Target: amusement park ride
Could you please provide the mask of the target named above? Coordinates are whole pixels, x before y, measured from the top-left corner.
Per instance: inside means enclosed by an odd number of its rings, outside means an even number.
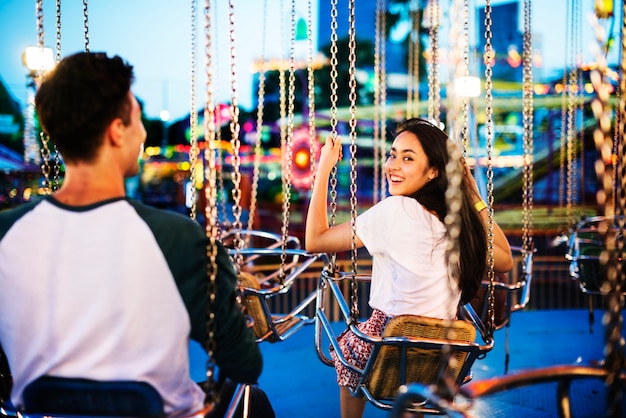
[[[330,343],[339,352],[331,324],[338,316],[358,336],[376,347],[355,393],[396,417],[422,413],[455,416],[471,416],[473,402],[496,392],[547,381],[556,382],[559,416],[569,417],[570,383],[576,379],[598,378],[606,382],[610,395],[606,406],[607,416],[623,416],[619,408],[624,382],[624,345],[620,330],[624,300],[623,237],[625,200],[623,186],[625,104],[621,94],[626,88],[622,73],[626,62],[620,63],[617,88],[612,90],[604,53],[598,52],[597,67],[591,73],[592,95],[582,96],[581,69],[575,61],[564,73],[561,99],[558,150],[561,171],[560,200],[566,202],[568,251],[572,278],[580,282],[582,291],[603,295],[608,300],[606,358],[594,365],[558,366],[524,371],[483,381],[472,381],[471,366],[491,351],[495,343],[494,331],[508,325],[511,314],[527,307],[533,272],[533,199],[536,156],[534,114],[531,0],[523,0],[523,77],[519,96],[521,124],[509,129],[494,124],[494,112],[510,104],[493,97],[491,2],[485,1],[484,94],[475,97],[450,89],[442,100],[439,65],[444,48],[439,48],[440,0],[428,1],[428,49],[422,52],[418,34],[422,10],[411,7],[412,26],[409,46],[407,100],[400,104],[386,102],[385,1],[377,0],[375,90],[373,105],[367,107],[368,116],[357,121],[355,0],[346,1],[350,25],[349,40],[350,107],[341,109],[337,105],[337,1],[332,2],[330,71],[331,75],[331,108],[324,111],[315,109],[311,0],[307,24],[309,48],[307,67],[308,114],[303,114],[301,127],[294,123],[295,58],[292,46],[281,70],[280,145],[274,154],[264,154],[261,141],[264,130],[265,66],[262,60],[259,71],[258,106],[254,143],[242,145],[236,84],[234,20],[234,0],[230,0],[231,105],[224,109],[216,106],[211,76],[214,66],[211,53],[207,52],[207,99],[199,122],[195,94],[191,93],[189,146],[184,151],[188,176],[183,196],[190,217],[203,223],[212,246],[219,239],[227,245],[240,280],[241,301],[259,343],[280,343],[308,324],[315,324],[315,346],[322,363],[332,364],[326,350]],[[300,238],[293,233],[292,204],[295,195],[305,200],[315,176],[315,162],[321,136],[342,137],[347,161],[340,166],[334,185],[333,220],[338,205],[349,206],[352,220],[358,207],[357,184],[371,187],[370,199],[376,201],[385,197],[385,181],[381,168],[387,148],[386,134],[400,111],[402,119],[422,115],[442,127],[462,146],[463,154],[484,177],[483,191],[491,221],[494,215],[494,174],[502,160],[495,153],[498,140],[515,151],[514,163],[522,210],[522,244],[515,249],[521,260],[515,279],[496,275],[490,262],[478,298],[459,308],[458,320],[449,321],[419,318],[397,318],[380,338],[366,335],[356,329],[359,318],[358,296],[370,279],[369,265],[354,251],[343,262],[334,254],[311,254],[302,249]],[[162,416],[162,405],[158,394],[142,385],[117,386],[111,382],[89,385],[70,379],[38,382],[32,389],[34,395],[23,412],[12,409],[8,397],[11,385],[9,364],[0,362],[0,415],[10,416]],[[584,128],[591,130],[596,149],[597,201],[602,211],[590,219],[576,219],[574,208],[584,161]],[[458,43],[448,48],[455,78],[469,80],[469,1],[451,0],[449,12]],[[272,172],[280,186],[280,232],[259,229],[258,220],[260,176]],[[37,403],[43,399],[77,395],[107,398],[106,409],[86,411],[77,404],[66,404],[67,410],[52,409]],[[274,300],[293,291],[299,277],[306,272],[320,276],[316,291],[302,296],[295,306],[280,310]],[[44,135],[41,146],[47,159],[43,166],[44,187],[49,194],[59,185],[58,155]],[[602,24],[615,18],[612,1],[596,1],[596,32],[601,52],[608,48]],[[428,56],[428,102],[418,100],[419,62],[423,55]],[[204,9],[207,51],[211,51],[217,35],[211,32],[216,17],[208,0]],[[238,386],[228,413],[231,417],[239,401],[247,401],[249,386]],[[192,34],[192,92],[195,92],[196,35]],[[116,410],[123,400],[137,396],[131,410]],[[292,0],[290,46],[295,40],[295,15]],[[584,127],[582,121],[586,110],[591,110],[593,122]],[[206,399],[214,399],[215,386],[209,380]],[[221,127],[229,125],[229,139],[221,138]],[[196,0],[191,0],[192,21],[196,19]],[[323,129],[316,118],[327,116]],[[574,38],[580,28],[571,27]],[[619,33],[623,42],[626,25]],[[39,11],[43,0],[36,0]]]

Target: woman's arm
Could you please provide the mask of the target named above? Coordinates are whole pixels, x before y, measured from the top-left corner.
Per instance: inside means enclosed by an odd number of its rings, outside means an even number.
[[[305,247],[308,252],[336,252],[349,250],[352,246],[352,230],[350,222],[339,224],[330,228],[328,220],[327,205],[329,179],[332,169],[341,158],[341,143],[338,137],[333,140],[330,136],[322,148],[307,215],[305,235]],[[357,247],[362,247],[362,243],[357,236]]]
[[[494,254],[494,271],[501,273],[505,273],[509,271],[513,268],[513,259],[510,245],[506,236],[494,218],[492,223]],[[476,181],[470,171],[468,166],[464,163],[465,171],[465,175],[473,204],[478,212],[486,229],[489,221],[489,213],[486,205],[481,204],[483,201],[480,195]]]

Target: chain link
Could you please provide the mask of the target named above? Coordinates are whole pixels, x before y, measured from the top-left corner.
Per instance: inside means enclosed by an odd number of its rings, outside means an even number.
[[[330,85],[330,115],[331,113],[330,122],[331,131],[330,135],[332,142],[339,140],[337,132],[337,107],[338,97],[337,93],[338,85],[337,80],[338,74],[337,67],[338,63],[337,54],[337,13],[337,0],[331,0],[331,45],[330,50],[331,56],[330,60],[331,66],[330,76],[331,80]],[[332,228],[336,223],[337,211],[337,166],[332,169],[329,182],[330,186],[329,199],[330,197],[330,217],[329,224]],[[336,253],[329,254],[329,262],[328,264],[329,274],[333,275],[337,272],[336,259]]]
[[[242,209],[241,204],[241,176],[240,165],[241,161],[240,152],[240,147],[241,143],[239,137],[240,132],[238,100],[237,93],[237,82],[235,44],[235,17],[234,0],[229,0],[229,26],[230,72],[230,92],[231,100],[230,111],[231,119],[230,126],[232,155],[231,155],[233,171],[232,176],[233,189],[231,193],[233,200],[233,228],[235,232],[235,236],[233,242],[235,253],[233,257],[238,274],[244,261],[240,251],[243,247],[243,241],[241,237],[241,231],[242,227],[241,220]]]
[[[387,40],[386,36],[387,30],[385,15],[386,5],[385,0],[382,0],[381,9],[381,25],[380,66],[380,71],[379,86],[377,90],[380,90],[379,97],[380,116],[379,121],[380,125],[379,132],[380,139],[378,145],[378,155],[381,156],[379,164],[379,180],[380,184],[379,193],[374,196],[379,196],[380,201],[386,196],[386,177],[383,172],[386,152],[387,150],[386,142],[387,134],[387,113],[386,109],[387,97],[387,84],[386,61],[386,46]]]
[[[580,0],[574,0],[572,4],[572,14],[571,18],[572,24],[569,39],[569,54],[567,89],[567,112],[566,145],[567,184],[566,195],[566,213],[568,225],[572,226],[576,221],[576,216],[573,207],[577,199],[577,185],[576,146],[577,132],[579,128],[577,111],[579,107],[579,103],[582,96],[580,81],[582,77],[581,72],[581,65],[582,49],[578,39],[581,38],[580,29],[580,23],[582,11]]]
[[[88,11],[88,0],[83,0],[83,20],[84,38],[85,52],[89,52],[90,50],[89,28]]]
[[[486,106],[485,113],[486,117],[485,121],[487,145],[487,187],[488,223],[487,227],[488,249],[488,258],[487,269],[489,284],[488,334],[491,339],[495,330],[495,313],[494,256],[493,205],[494,201],[493,192],[493,139],[494,135],[493,130],[492,80],[492,66],[495,59],[495,54],[491,44],[492,34],[491,1],[487,0],[485,6],[485,46],[484,51],[485,73],[485,96]]]
[[[293,135],[294,117],[295,95],[295,28],[296,24],[295,13],[295,0],[291,0],[291,24],[290,37],[288,82],[287,113],[287,130],[285,146],[286,154],[283,154],[284,161],[283,166],[285,170],[284,176],[283,189],[282,224],[281,263],[279,271],[279,280],[282,285],[286,275],[285,268],[287,257],[286,251],[288,242],[289,224],[289,218],[291,199],[291,178],[293,154]]]
[[[384,0],[376,0],[375,38],[374,73],[375,86],[374,94],[373,135],[374,144],[373,151],[373,204],[379,201],[379,179],[381,175],[381,149],[380,145],[381,139],[381,120],[383,116],[381,109],[381,93],[380,89],[381,81],[381,71],[383,67],[382,50],[384,42],[384,33],[382,29],[384,22],[385,5]]]
[[[41,166],[43,179],[42,180],[42,186],[43,192],[47,195],[51,193],[50,172],[50,159],[51,155],[49,145],[49,139],[48,135],[43,132],[40,132],[40,138],[42,146],[40,150],[42,159],[42,164]]]
[[[61,0],[57,0],[56,3],[56,46],[55,51],[56,49],[55,62],[58,63],[61,59]]]
[[[470,54],[469,37],[469,0],[464,0],[463,5],[463,50],[462,54],[463,66],[463,75],[467,78],[469,75],[469,68],[470,62],[469,58]],[[471,105],[469,95],[465,94],[462,99],[462,119],[461,137],[463,153],[463,157],[467,157],[470,144],[470,134],[469,130]]]
[[[429,19],[430,55],[428,84],[429,88],[428,113],[428,118],[437,126],[439,126],[440,120],[440,92],[439,69],[439,37],[440,13],[438,0],[431,0],[429,4]]]
[[[207,183],[205,189],[206,207],[205,205],[206,233],[208,238],[207,255],[209,262],[207,266],[208,283],[207,288],[207,320],[206,324],[207,340],[205,346],[207,354],[206,371],[205,403],[208,404],[219,401],[216,389],[215,370],[216,366],[215,359],[216,342],[215,337],[215,314],[214,310],[216,294],[217,258],[217,238],[218,234],[217,219],[216,156],[215,132],[216,130],[214,117],[215,113],[212,68],[213,63],[211,51],[212,45],[211,28],[211,0],[205,0],[204,12],[205,16],[205,32],[206,74],[207,78],[206,91],[206,102],[204,112],[204,121],[205,127],[204,132],[206,165],[205,170],[205,179]]]
[[[523,115],[523,151],[524,155],[523,176],[523,215],[522,238],[522,247],[524,254],[532,254],[533,248],[533,190],[534,188],[533,181],[533,74],[532,70],[533,62],[532,27],[531,22],[531,0],[524,0],[523,64],[523,107],[522,111]],[[524,274],[530,274],[530,272],[526,272],[526,263],[523,263]]]
[[[310,172],[311,178],[314,178],[316,170],[316,143],[317,139],[316,130],[315,107],[315,87],[314,78],[313,55],[313,20],[312,1],[308,1],[307,26],[307,81],[308,103],[309,147]],[[311,182],[311,189],[312,191],[313,182]]]
[[[191,203],[190,212],[189,212],[191,219],[196,219],[197,203],[197,164],[199,151],[197,137],[197,129],[198,119],[196,103],[196,74],[195,70],[196,64],[196,23],[197,17],[196,0],[191,0],[190,5],[190,97],[190,150],[189,154],[190,168],[190,176],[191,194],[190,199]]]
[[[356,89],[357,85],[356,80],[356,45],[355,22],[355,0],[349,0],[349,84],[350,120],[349,124],[350,128],[350,188],[351,228],[352,232],[351,237],[351,265],[352,263],[351,300],[352,304],[351,313],[353,321],[358,321],[359,314],[358,297],[358,282],[356,278],[357,272],[357,247],[356,240],[357,236],[356,231],[357,203],[357,159],[356,157],[357,147],[356,143],[357,139],[356,127],[357,123],[356,116],[356,106],[357,96]]]

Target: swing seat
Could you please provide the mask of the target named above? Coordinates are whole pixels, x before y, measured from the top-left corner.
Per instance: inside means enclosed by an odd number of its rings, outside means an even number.
[[[566,257],[570,263],[569,270],[571,278],[577,281],[582,292],[592,295],[606,295],[615,292],[607,279],[608,274],[606,263],[601,263],[601,255],[606,249],[606,244],[599,229],[600,223],[604,221],[605,217],[599,216],[581,220],[576,226],[570,237]],[[622,268],[626,267],[622,258],[616,251],[612,251],[609,256],[622,264]],[[615,241],[622,241],[624,237],[616,233]],[[610,227],[615,229],[618,226],[614,222]]]
[[[476,337],[476,330],[473,325],[464,320],[445,321],[440,319],[411,315],[400,315],[391,319],[384,330],[383,337],[406,337],[417,342],[421,340],[428,341],[443,341],[451,347],[449,362],[447,368],[443,361],[444,352],[438,344],[428,347],[425,343],[423,349],[420,343],[411,348],[403,345],[386,345],[382,346],[373,364],[372,369],[363,383],[374,398],[391,398],[395,397],[400,386],[409,382],[422,382],[426,384],[435,384],[443,373],[457,380],[466,362],[468,355],[468,351],[456,350],[452,347],[459,343],[464,344],[473,343]]]
[[[159,393],[149,383],[137,381],[98,381],[80,378],[71,378],[47,376],[42,376],[28,385],[25,389],[23,395],[24,406],[23,410],[11,412],[10,408],[5,409],[7,416],[81,417],[165,417],[163,401]]]
[[[509,273],[495,273],[494,284],[494,306],[495,330],[498,330],[510,324],[510,318],[512,313],[519,310],[525,309],[530,299],[531,281],[532,282],[533,251],[524,253],[521,247],[511,246],[514,257],[521,257],[516,275]],[[481,321],[485,324],[489,322],[488,314],[489,306],[489,280],[483,279],[480,287],[477,293],[470,303],[475,312],[480,316]]]
[[[280,313],[272,312],[270,302],[279,295],[285,294],[291,290],[297,279],[304,272],[312,268],[314,263],[324,255],[307,253],[303,250],[295,249],[255,249],[248,248],[238,251],[247,260],[254,260],[253,264],[245,265],[250,271],[241,271],[238,276],[243,306],[247,314],[252,318],[254,332],[258,342],[268,341],[272,343],[285,340],[303,326],[313,323],[314,319],[308,316],[304,311],[313,304],[317,296],[317,290],[308,293],[289,313]],[[290,260],[284,264],[284,270],[286,275],[281,282],[279,276],[280,263],[276,261],[282,257],[286,257]],[[263,272],[269,272],[266,276]]]
[[[327,338],[339,359],[346,367],[361,375],[361,379],[353,395],[364,397],[376,407],[385,410],[391,409],[401,386],[411,382],[441,383],[441,378],[457,386],[471,380],[471,368],[474,362],[492,349],[495,341],[489,337],[482,345],[475,341],[478,328],[484,336],[485,325],[481,324],[477,315],[468,315],[469,322],[464,320],[447,321],[410,315],[401,315],[391,319],[381,337],[370,336],[360,331],[352,319],[350,310],[339,284],[350,277],[343,272],[334,277],[325,269],[320,278],[317,301],[315,343],[318,356],[326,365],[333,366],[333,361],[326,349],[322,339]],[[373,345],[372,353],[368,362],[363,369],[355,367],[342,356],[338,341],[327,315],[327,309],[331,314],[336,303],[349,329],[359,338]],[[413,406],[412,411],[417,413],[440,414],[440,410],[429,402]],[[370,275],[356,274],[355,280],[366,282],[372,280]],[[330,294],[335,304],[330,304]],[[444,360],[448,358],[452,359],[449,363]]]

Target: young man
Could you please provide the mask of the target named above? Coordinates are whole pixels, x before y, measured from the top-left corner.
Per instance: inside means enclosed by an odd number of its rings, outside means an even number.
[[[136,380],[148,382],[160,393],[168,416],[191,414],[203,408],[204,392],[189,378],[188,339],[206,342],[208,241],[201,226],[185,216],[149,207],[125,197],[124,179],[138,173],[138,161],[146,135],[141,119],[141,109],[130,88],[133,80],[132,67],[117,56],[110,58],[104,53],[77,53],[62,60],[44,80],[36,94],[36,106],[42,127],[61,153],[66,169],[62,187],[52,195],[0,214],[0,343],[5,350],[13,378],[12,401],[17,408],[21,405],[24,387],[41,376],[77,377],[103,381]],[[237,302],[235,293],[236,275],[226,252],[219,244],[217,259],[217,291],[214,305],[216,350],[215,359],[221,373],[234,382],[255,383],[262,370],[261,354]]]

